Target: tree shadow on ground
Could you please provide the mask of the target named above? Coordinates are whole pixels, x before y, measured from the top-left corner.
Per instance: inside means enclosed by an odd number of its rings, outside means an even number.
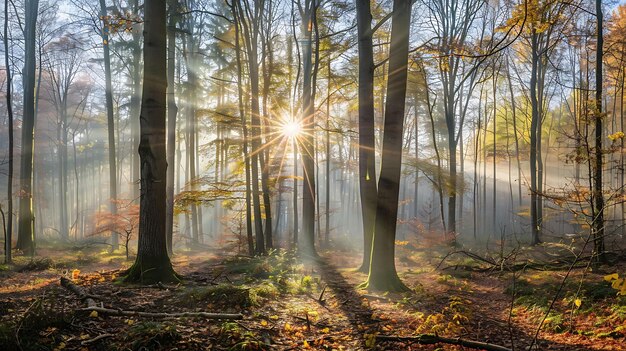
[[[356,336],[355,339],[359,340],[361,348],[366,348],[366,343],[365,334],[373,334],[379,330],[381,321],[373,317],[374,312],[369,304],[369,301],[356,291],[354,285],[348,282],[340,272],[332,264],[319,259],[316,264],[322,279],[331,290],[338,302],[338,306],[349,321]]]

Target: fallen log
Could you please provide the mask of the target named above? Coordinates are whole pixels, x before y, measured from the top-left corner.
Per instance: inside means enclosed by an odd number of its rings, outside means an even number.
[[[91,294],[87,294],[83,288],[73,283],[68,279],[64,277],[60,277],[60,282],[61,286],[62,286],[76,295],[82,301],[86,302],[88,307],[96,307],[97,305]]]
[[[200,317],[210,319],[221,319],[238,320],[243,319],[243,315],[241,314],[216,313],[202,312],[181,312],[177,313],[155,312],[132,311],[117,309],[112,309],[94,306],[91,306],[81,309],[83,311],[90,312],[94,311],[100,314],[104,314],[114,316],[132,316],[156,318],[169,318],[192,317]]]
[[[406,336],[380,335],[376,335],[376,341],[408,342],[423,344],[435,344],[442,343],[462,346],[465,347],[489,351],[512,351],[511,349],[499,345],[459,338],[452,338],[442,337],[435,334],[418,334],[420,335]]]

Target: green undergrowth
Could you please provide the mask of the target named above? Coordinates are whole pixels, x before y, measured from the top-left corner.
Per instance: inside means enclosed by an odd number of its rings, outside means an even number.
[[[299,263],[295,255],[291,252],[279,251],[272,251],[268,255],[251,257],[241,256],[230,258],[224,261],[226,275],[233,276],[233,283],[237,283],[249,285],[251,289],[251,294],[260,296],[269,295],[268,297],[275,296],[277,292],[281,294],[300,294],[311,293],[317,291],[321,285],[319,278],[314,277],[306,272],[303,264]]]
[[[571,331],[581,335],[602,338],[617,338],[626,336],[626,328],[624,324],[626,320],[626,297],[618,296],[615,291],[601,276],[591,274],[582,279],[572,277],[565,282],[556,302],[544,321],[543,330],[555,333],[561,333],[567,331]],[[516,314],[523,310],[529,313],[535,322],[540,322],[548,311],[562,281],[562,276],[556,275],[552,272],[534,272],[510,285],[505,290],[505,294],[515,296],[515,307],[512,313]],[[581,328],[586,325],[585,320],[593,322],[593,329]]]
[[[239,309],[261,306],[270,300],[274,300],[282,295],[318,294],[321,290],[322,284],[319,278],[306,273],[303,265],[297,262],[296,257],[290,253],[274,251],[268,255],[252,257],[238,256],[226,259],[223,263],[224,271],[219,274],[220,277],[227,277],[229,282],[216,285],[189,287],[179,292],[177,298],[179,303],[192,307],[199,307],[209,305],[217,307],[233,307]]]

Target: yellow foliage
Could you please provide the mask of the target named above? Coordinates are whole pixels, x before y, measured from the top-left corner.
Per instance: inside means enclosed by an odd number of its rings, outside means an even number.
[[[614,274],[606,275],[604,278],[605,281],[611,282],[611,287],[616,290],[618,295],[626,295],[626,279],[620,278],[619,277],[618,273],[612,273]]]
[[[624,138],[625,135],[622,131],[618,131],[618,132],[608,135],[608,138],[612,141],[616,141],[616,140]]]

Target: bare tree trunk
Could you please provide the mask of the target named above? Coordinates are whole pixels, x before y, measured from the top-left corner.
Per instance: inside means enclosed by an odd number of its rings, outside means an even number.
[[[176,132],[176,119],[178,110],[175,97],[175,65],[176,19],[176,2],[172,0],[168,1],[169,19],[167,34],[167,80],[168,84],[167,89],[167,146],[166,148],[168,169],[167,167],[166,210],[166,237],[168,254],[172,256],[173,250],[174,205],[174,188],[175,176]]]
[[[251,208],[251,190],[250,159],[248,151],[248,131],[243,98],[244,94],[243,87],[243,80],[242,73],[243,69],[241,57],[240,36],[240,26],[241,20],[238,16],[236,6],[233,2],[232,9],[233,17],[235,21],[235,46],[237,70],[238,105],[240,116],[243,140],[242,141],[242,151],[244,160],[246,184],[245,195],[246,227],[246,235],[248,247],[248,254],[252,256],[255,253],[252,229]]]
[[[601,0],[596,0],[597,36],[596,63],[596,74],[595,81],[596,85],[595,98],[595,158],[593,184],[594,202],[593,206],[594,210],[594,215],[592,225],[594,248],[594,253],[597,262],[603,263],[607,260],[604,254],[604,237],[605,233],[604,220],[603,170],[603,146],[602,142],[603,136],[602,88],[603,80],[603,13]]]
[[[518,193],[518,203],[520,207],[522,204],[522,188],[521,167],[519,145],[519,137],[517,128],[516,107],[515,96],[513,91],[513,87],[510,72],[510,68],[508,56],[507,55],[506,62],[507,66],[506,67],[507,77],[509,90],[511,99],[512,111],[512,119],[514,136],[515,144],[515,150],[517,165],[517,171]]]
[[[137,259],[125,277],[125,282],[137,282],[147,284],[161,282],[177,282],[178,278],[172,267],[167,251],[167,243],[165,231],[166,193],[166,90],[167,86],[166,49],[166,0],[153,0],[145,3],[144,44],[144,78],[140,122],[140,141],[139,152],[141,163],[141,187],[140,216]]]
[[[362,264],[359,270],[363,272],[368,272],[370,268],[370,261],[374,231],[377,195],[375,153],[375,125],[374,102],[374,71],[373,48],[371,28],[372,18],[369,1],[356,1],[357,14],[359,61],[359,82],[358,86],[359,102],[359,186],[361,201],[361,208],[363,227],[364,249]]]
[[[8,15],[9,11],[9,0],[5,0],[4,17],[4,38],[3,38],[5,57],[6,81],[7,86],[6,93],[6,97],[8,121],[8,164],[7,187],[7,211],[8,217],[6,221],[5,234],[5,263],[9,265],[12,261],[12,245],[13,223],[13,180],[14,158],[14,130],[12,102],[12,70],[10,65],[9,50],[8,27],[9,19]]]
[[[131,159],[131,178],[132,198],[135,203],[139,200],[139,191],[140,167],[139,156],[133,151],[137,150],[139,143],[139,119],[141,100],[141,51],[140,40],[141,32],[138,30],[133,30],[132,35],[132,70],[131,75],[132,83],[132,95],[130,99],[130,118],[132,146]],[[139,0],[132,0],[132,10],[135,15],[139,16]]]
[[[367,284],[368,288],[376,290],[397,291],[407,290],[406,286],[400,281],[395,268],[395,242],[397,221],[399,186],[401,172],[403,135],[407,81],[407,69],[411,4],[411,0],[394,0],[393,8],[391,38],[389,61],[389,74],[387,84],[387,97],[385,109],[384,134],[383,140],[381,173],[378,185],[378,194],[376,212],[376,218],[370,269]]]
[[[326,142],[325,149],[326,153],[325,196],[325,238],[324,242],[326,247],[329,247],[330,243],[330,161],[331,152],[330,139],[330,100],[331,96],[330,91],[332,75],[331,62],[331,57],[329,56],[327,64],[328,73],[327,94],[326,108],[325,135]]]
[[[540,224],[538,220],[537,177],[537,154],[538,150],[537,145],[539,118],[538,104],[540,103],[537,97],[537,89],[538,63],[539,59],[537,34],[534,31],[531,36],[531,62],[530,93],[532,113],[531,112],[530,139],[530,150],[531,196],[530,217],[531,215],[531,234],[532,232],[531,243],[534,245],[540,243],[539,235],[540,233]]]
[[[117,213],[117,206],[116,202],[117,196],[116,156],[115,147],[115,127],[114,123],[111,72],[109,45],[109,38],[108,27],[104,20],[107,16],[105,0],[100,0],[100,6],[103,23],[101,34],[103,42],[103,46],[105,73],[105,82],[106,86],[105,93],[105,98],[107,114],[108,146],[109,172],[110,192],[109,190],[110,202],[109,207],[111,213],[114,217]],[[112,230],[111,237],[112,251],[117,250],[118,246],[118,233]]]
[[[246,18],[246,13],[251,13],[250,9],[244,10],[240,1],[235,2],[239,15],[240,23],[243,29],[243,37],[246,48],[248,60],[248,68],[250,87],[251,111],[250,109],[251,121],[251,182],[255,229],[256,243],[256,254],[265,254],[265,244],[261,211],[261,203],[259,187],[259,153],[262,152],[260,142],[261,132],[260,128],[259,83],[258,60],[258,45],[257,40],[259,35],[260,17],[260,10],[255,11],[255,15],[251,18]]]
[[[315,119],[315,114],[313,90],[313,81],[312,77],[313,73],[312,60],[313,51],[312,46],[312,25],[316,20],[317,0],[306,0],[302,21],[303,41],[303,82],[302,107],[303,111],[302,122],[302,126],[304,133],[301,148],[304,181],[303,186],[302,224],[303,238],[301,249],[305,255],[316,257],[317,255],[315,248],[315,212],[316,190],[315,179],[315,165],[314,156],[316,151],[314,143]]]
[[[21,250],[26,254],[34,256],[35,244],[32,189],[34,136],[35,111],[34,107],[35,81],[35,72],[36,64],[35,60],[36,28],[39,0],[27,0],[25,4],[25,62],[23,72],[23,97],[24,103],[22,129],[22,140],[20,174],[20,204],[18,226],[18,237],[16,248]]]

